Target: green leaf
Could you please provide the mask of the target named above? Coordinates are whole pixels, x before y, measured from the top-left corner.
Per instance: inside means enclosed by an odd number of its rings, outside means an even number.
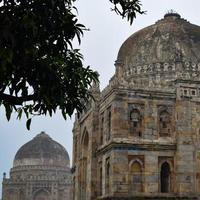
[[[21,108],[16,111],[18,112],[17,119],[21,119],[23,111]]]
[[[6,113],[6,117],[9,122],[12,112],[12,107],[6,103],[4,105]]]
[[[30,129],[31,121],[32,119],[31,118],[27,120],[26,123],[26,127],[29,131]]]
[[[67,119],[66,114],[63,108],[62,111],[62,115],[65,120]]]

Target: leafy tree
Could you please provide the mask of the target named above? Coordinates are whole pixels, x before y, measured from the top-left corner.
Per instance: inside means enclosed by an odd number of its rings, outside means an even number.
[[[139,14],[143,14],[146,12],[141,10],[141,5],[140,0],[109,0],[114,6],[114,8],[112,10],[116,12],[119,15],[123,17],[121,18],[127,18],[127,19],[130,23],[131,25],[133,22],[134,18],[136,18],[136,14],[139,13]]]
[[[72,46],[72,42],[76,37],[81,43],[81,37],[86,29],[84,25],[78,23],[77,17],[75,13],[76,8],[73,7],[75,0],[0,0],[0,104],[5,107],[7,119],[9,120],[13,111],[17,111],[19,120],[24,112],[27,118],[27,128],[30,128],[31,117],[35,115],[43,115],[55,113],[57,109],[61,109],[64,119],[68,115],[72,115],[74,110],[81,111],[84,106],[82,102],[87,100],[91,95],[88,89],[93,82],[98,82],[98,73],[93,71],[88,67],[83,67],[83,57],[79,51]],[[108,0],[114,5],[113,10],[122,17],[126,17],[131,24],[137,13],[142,13],[139,0]]]

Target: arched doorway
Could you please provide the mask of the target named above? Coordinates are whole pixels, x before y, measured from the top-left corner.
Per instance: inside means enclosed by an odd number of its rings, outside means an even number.
[[[21,200],[25,200],[25,196],[23,190],[20,190],[19,195],[19,199]]]
[[[18,199],[17,196],[17,191],[12,189],[8,189],[5,193],[6,193],[5,197],[7,198],[5,199],[12,200],[17,200]],[[3,199],[4,199],[4,198],[3,197]]]
[[[35,193],[35,194],[33,199],[36,200],[50,200],[50,196],[49,196],[48,192],[42,189],[38,191]]]
[[[88,152],[89,140],[89,136],[87,130],[85,129],[83,133],[82,142],[82,154],[81,171],[81,184],[80,199],[82,200],[86,200],[87,196],[87,176],[88,160]]]
[[[106,194],[109,194],[110,192],[110,158],[107,158],[106,161]]]
[[[160,187],[161,193],[166,193],[170,192],[171,178],[170,165],[166,162],[165,162],[161,165],[160,178]]]
[[[142,192],[142,164],[138,161],[137,160],[133,162],[130,166],[130,191],[131,193],[135,193]]]

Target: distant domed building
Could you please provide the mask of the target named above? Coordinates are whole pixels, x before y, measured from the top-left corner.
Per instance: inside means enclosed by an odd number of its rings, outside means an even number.
[[[74,200],[93,200],[100,199],[104,200],[147,199],[155,200],[174,199],[197,199],[200,193],[200,26],[192,24],[184,20],[179,14],[171,12],[165,15],[163,19],[135,33],[124,42],[119,51],[116,63],[116,72],[105,89],[101,92],[96,84],[91,89],[96,101],[90,100],[83,113],[78,113],[75,121],[73,135],[73,170]]]
[[[13,167],[10,171],[10,178],[6,178],[5,173],[4,176],[3,183],[2,200],[70,200],[71,184],[71,178],[70,163],[69,156],[65,148],[55,141],[50,138],[46,133],[42,132],[30,141],[22,146],[18,151],[15,156],[14,160]]]

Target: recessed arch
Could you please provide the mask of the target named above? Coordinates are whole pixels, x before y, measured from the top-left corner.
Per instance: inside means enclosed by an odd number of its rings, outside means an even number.
[[[19,199],[21,200],[25,200],[25,196],[24,191],[23,189],[20,189],[19,194]]]
[[[142,161],[138,159],[136,159],[132,160],[129,164],[129,175],[130,189],[130,193],[135,194],[133,193],[138,193],[142,192],[143,188],[142,186],[143,184],[143,179],[142,175],[143,171],[143,165]]]
[[[143,162],[139,159],[138,158],[131,160],[129,163],[129,169],[130,169],[132,165],[136,162],[140,164],[141,168],[143,168]]]
[[[162,137],[166,136],[170,136],[171,134],[171,116],[169,112],[165,109],[159,112],[159,135]]]
[[[36,191],[35,192],[33,196],[33,200],[51,200],[51,199],[50,195],[48,191],[44,189],[40,189]]]
[[[135,108],[131,110],[130,115],[130,119],[131,121],[135,121],[138,122],[140,120],[141,116],[140,111],[137,109]]]
[[[17,190],[13,188],[5,190],[5,193],[8,200],[17,200]]]
[[[89,135],[87,130],[85,126],[83,133],[82,134],[81,140],[81,144],[85,146],[88,145],[89,139]]]
[[[166,161],[162,163],[160,167],[160,192],[163,193],[169,193],[171,190],[171,169],[170,164]]]
[[[110,158],[109,156],[106,160],[105,171],[106,186],[106,194],[109,194],[110,192],[110,188],[111,190],[110,185],[110,181],[111,167],[110,162]]]
[[[84,128],[84,129],[81,140],[81,146],[82,156],[80,168],[80,180],[81,178],[80,187],[80,199],[82,200],[86,200],[87,198],[87,186],[88,168],[88,164],[89,150],[88,152],[89,146],[89,134],[86,128]]]
[[[141,137],[142,135],[142,118],[141,113],[138,109],[134,108],[130,111],[130,113],[129,117],[130,123],[131,132],[134,136],[138,137]]]

